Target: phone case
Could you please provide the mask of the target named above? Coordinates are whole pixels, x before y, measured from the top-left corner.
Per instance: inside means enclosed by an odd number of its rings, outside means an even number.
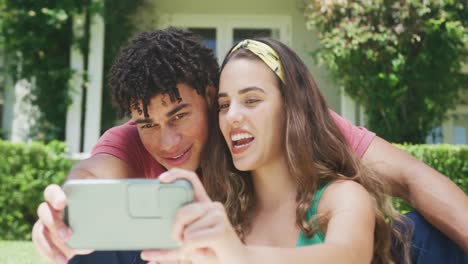
[[[175,214],[180,207],[193,201],[193,190],[191,184],[185,180],[178,180],[172,183],[162,184],[156,179],[129,179],[121,180],[95,179],[91,180],[85,179],[83,180],[69,180],[64,184],[63,189],[67,197],[67,206],[64,212],[64,221],[72,229],[73,234],[67,242],[69,247],[77,249],[112,250],[169,249],[179,247],[178,243],[171,238],[172,225]]]

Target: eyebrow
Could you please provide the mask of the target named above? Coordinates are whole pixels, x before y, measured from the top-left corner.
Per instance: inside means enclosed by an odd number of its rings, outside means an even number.
[[[152,123],[152,119],[150,118],[146,118],[142,119],[137,119],[135,120],[135,124],[141,124]]]
[[[184,103],[182,104],[181,104],[176,107],[170,111],[166,113],[166,117],[169,117],[175,114],[181,110],[183,109],[191,106],[192,105],[188,103]]]
[[[188,103],[184,103],[179,105],[170,111],[166,113],[166,117],[169,117],[175,114],[181,110],[187,107],[189,107],[192,105]],[[145,118],[141,119],[137,119],[135,120],[135,124],[144,124],[151,123],[153,122],[152,118]]]
[[[243,94],[247,93],[251,91],[257,91],[261,92],[265,94],[265,91],[261,88],[254,86],[250,87],[247,87],[242,89],[238,91],[238,94]],[[227,93],[219,93],[218,96],[218,98],[223,97],[228,97]]]

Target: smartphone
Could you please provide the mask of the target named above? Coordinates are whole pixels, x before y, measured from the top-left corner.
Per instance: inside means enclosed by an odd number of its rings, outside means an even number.
[[[172,183],[161,183],[156,179],[124,179],[120,180],[108,179],[83,179],[81,180],[69,180],[62,186],[67,198],[67,206],[64,211],[64,221],[72,230],[73,234],[67,242],[68,246],[75,249],[112,250],[172,249],[179,247],[178,243],[171,238],[174,217],[178,209],[184,205],[193,201],[193,187],[187,180],[178,180]]]

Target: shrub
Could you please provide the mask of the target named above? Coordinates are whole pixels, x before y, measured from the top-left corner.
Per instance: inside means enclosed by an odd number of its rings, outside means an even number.
[[[45,187],[51,183],[62,184],[73,162],[68,159],[65,144],[56,140],[46,144],[35,142],[28,144],[18,144],[0,140],[0,240],[30,240],[32,226],[37,219],[36,211],[38,206],[43,200],[42,194]],[[440,145],[396,145],[446,175],[466,192],[468,192],[468,147],[464,146]],[[396,199],[395,204],[398,210],[405,213],[411,208],[400,200]]]
[[[395,145],[404,150],[410,154],[448,177],[462,189],[466,193],[468,193],[468,147],[461,145]],[[399,199],[395,199],[395,205],[398,210],[404,212],[411,210],[411,206]]]
[[[0,239],[13,240],[29,240],[31,237],[31,229],[33,224],[37,219],[36,209],[39,204],[43,199],[42,193],[45,187],[51,183],[62,183],[71,167],[71,162],[67,157],[66,146],[61,142],[53,141],[46,145],[41,143],[34,142],[29,144],[18,144],[0,140]]]

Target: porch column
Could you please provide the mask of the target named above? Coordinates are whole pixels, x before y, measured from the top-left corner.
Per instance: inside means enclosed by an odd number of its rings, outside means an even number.
[[[89,153],[99,138],[100,134],[101,110],[103,70],[104,46],[104,32],[105,34],[104,20],[100,14],[96,14],[91,18],[90,41],[90,48],[88,58],[88,67],[89,85],[87,88],[85,117],[84,142],[84,152]]]
[[[65,137],[69,150],[71,154],[80,153],[81,139],[81,131],[82,109],[83,91],[84,57],[80,49],[75,46],[77,45],[72,45],[71,48],[70,62],[71,68],[75,73],[70,81],[71,90],[69,95],[72,102],[67,111]],[[84,25],[85,19],[84,15],[80,15],[73,18],[73,34],[77,37],[82,37],[84,34]]]
[[[2,46],[0,46],[0,74],[2,75],[1,79],[2,79],[0,84],[3,88],[2,101],[3,99],[2,106],[3,107],[2,114],[2,120],[1,129],[3,133],[3,137],[6,139],[11,139],[11,126],[13,118],[13,109],[15,97],[14,96],[14,85],[12,82],[11,77],[6,72],[5,58],[5,54]]]
[[[31,129],[37,126],[38,121],[40,116],[40,110],[37,105],[33,105],[27,97],[31,94],[31,91],[36,84],[34,76],[31,81],[24,79],[17,82],[14,87],[14,91],[13,95],[14,97],[13,101],[11,131],[10,129],[11,134],[9,139],[13,142],[26,142],[30,140]]]

